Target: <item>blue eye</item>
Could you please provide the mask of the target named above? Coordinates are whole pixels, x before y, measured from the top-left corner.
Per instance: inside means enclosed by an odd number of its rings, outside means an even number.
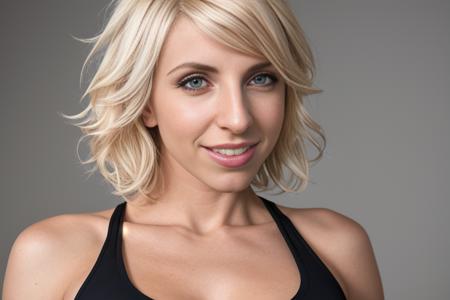
[[[190,90],[201,90],[202,88],[202,81],[205,81],[203,77],[201,76],[196,76],[192,77],[189,77],[184,80],[177,85],[177,86],[181,86],[183,89]],[[188,84],[192,85],[189,88]]]
[[[266,81],[263,79],[269,79],[273,82],[270,82],[269,84],[276,81],[274,77],[268,74],[259,74],[253,78],[255,79],[253,80],[259,81],[256,79],[260,79],[259,82],[260,83],[264,83]],[[262,78],[262,82],[261,81]]]
[[[202,85],[202,82],[206,81],[205,77],[195,74],[194,75],[186,78],[177,83],[176,86],[181,88],[190,92],[197,92],[202,90],[206,87]],[[252,81],[255,81],[257,86],[261,86],[264,87],[274,85],[278,80],[275,76],[268,73],[261,73],[256,75]]]

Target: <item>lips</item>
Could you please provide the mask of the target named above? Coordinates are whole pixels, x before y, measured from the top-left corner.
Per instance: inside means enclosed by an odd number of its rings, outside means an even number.
[[[202,146],[209,149],[236,149],[245,147],[249,146],[253,146],[257,144],[259,142],[244,142],[235,144],[230,143],[220,144],[212,146]]]
[[[256,144],[252,146],[251,146],[244,152],[238,155],[227,155],[216,152],[213,150],[206,147],[204,147],[211,158],[218,164],[224,167],[229,168],[233,168],[244,167],[250,161],[254,154],[256,150]]]

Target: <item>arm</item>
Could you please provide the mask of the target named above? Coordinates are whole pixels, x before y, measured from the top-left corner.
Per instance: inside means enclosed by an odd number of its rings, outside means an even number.
[[[330,246],[333,250],[330,256],[337,268],[339,273],[342,277],[346,288],[347,296],[347,300],[384,300],[384,293],[381,279],[377,265],[374,252],[368,235],[364,228],[358,223],[350,218],[329,209],[320,209],[319,217],[324,223],[325,228],[328,232]]]
[[[62,281],[67,277],[61,265],[64,260],[64,244],[61,233],[65,231],[60,227],[63,216],[57,216],[36,223],[29,226],[20,233],[14,242],[9,255],[3,286],[2,300],[21,300],[25,299],[44,300],[62,300],[65,286]]]

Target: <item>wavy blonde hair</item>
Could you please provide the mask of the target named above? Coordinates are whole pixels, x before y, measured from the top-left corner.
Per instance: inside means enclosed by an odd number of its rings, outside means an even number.
[[[99,34],[91,38],[77,40],[94,44],[83,65],[80,80],[88,63],[99,55],[100,59],[95,72],[81,100],[90,95],[90,102],[84,110],[74,116],[62,115],[71,120],[87,118],[74,125],[79,127],[84,134],[77,143],[77,154],[80,140],[90,137],[90,158],[84,161],[79,157],[82,164],[96,163],[91,173],[98,168],[103,177],[115,187],[113,194],[124,196],[137,193],[145,195],[155,190],[161,182],[159,156],[160,143],[158,134],[145,126],[141,117],[151,93],[154,70],[164,41],[174,20],[180,13],[188,17],[204,32],[221,43],[247,54],[265,57],[274,65],[286,82],[285,107],[285,118],[279,138],[273,150],[250,183],[263,191],[268,189],[269,178],[285,192],[303,191],[308,184],[310,163],[321,159],[325,148],[326,140],[321,126],[313,120],[306,110],[303,101],[303,96],[323,91],[313,86],[315,67],[311,50],[303,32],[286,0],[275,0],[244,1],[236,0],[120,0],[111,2],[113,10],[109,20]],[[308,140],[318,151],[317,156],[309,161],[306,146]],[[283,166],[292,172],[287,182],[283,179]],[[293,190],[288,186],[294,180]]]

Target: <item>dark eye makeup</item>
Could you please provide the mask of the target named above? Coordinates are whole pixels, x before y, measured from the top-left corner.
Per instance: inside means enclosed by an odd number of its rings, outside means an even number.
[[[207,87],[190,87],[186,84],[196,81],[207,81],[205,77],[201,74],[197,73],[188,76],[177,82],[176,85],[177,88],[181,88],[189,92],[194,93],[201,91]],[[252,81],[256,78],[261,77],[259,78],[267,78],[271,81],[269,83],[258,85],[260,84],[256,84],[256,86],[263,87],[263,88],[268,87],[275,85],[278,80],[278,79],[275,75],[265,72],[264,72],[256,74],[253,78]]]

